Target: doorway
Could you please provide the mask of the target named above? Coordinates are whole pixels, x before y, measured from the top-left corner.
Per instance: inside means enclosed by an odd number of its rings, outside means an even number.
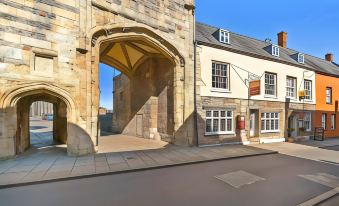
[[[31,148],[43,148],[59,144],[64,144],[66,149],[67,137],[67,107],[65,102],[57,97],[47,93],[37,91],[37,93],[25,96],[20,99],[17,104],[17,128],[15,142],[16,154],[20,154]]]
[[[258,118],[259,110],[250,110],[249,124],[250,138],[253,138],[258,136],[259,129]]]

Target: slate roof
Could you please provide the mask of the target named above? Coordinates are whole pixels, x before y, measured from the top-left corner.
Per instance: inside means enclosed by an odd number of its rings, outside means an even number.
[[[236,52],[244,53],[248,55],[269,60],[276,61],[287,64],[302,67],[311,70],[339,77],[339,68],[338,64],[320,58],[305,54],[302,51],[298,51],[286,48],[280,47],[280,56],[276,57],[272,55],[268,52],[266,48],[270,45],[270,43],[242,35],[230,32],[230,44],[226,44],[219,42],[217,38],[218,34],[219,28],[201,23],[196,22],[196,39],[198,43]],[[299,52],[303,53],[305,57],[305,64],[298,63],[298,61],[291,56]]]

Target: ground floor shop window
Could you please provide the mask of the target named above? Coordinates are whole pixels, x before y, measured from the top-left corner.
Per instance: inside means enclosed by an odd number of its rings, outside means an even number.
[[[207,110],[206,113],[206,124],[205,126],[207,135],[216,134],[232,134],[233,132],[233,111],[221,110]]]
[[[269,132],[279,132],[280,130],[280,117],[279,119],[280,114],[276,112],[272,112],[274,113],[261,113],[261,131],[262,133]]]

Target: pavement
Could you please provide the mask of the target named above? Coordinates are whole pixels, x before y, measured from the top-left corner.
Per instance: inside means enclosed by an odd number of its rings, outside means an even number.
[[[166,147],[170,145],[166,142],[162,141],[149,140],[151,139],[137,138],[132,136],[124,135],[110,135],[106,136],[103,136],[99,138],[98,154],[99,153],[121,152],[133,151],[146,150],[161,149]]]
[[[268,206],[290,206],[302,204],[332,190],[339,185],[339,166],[278,154],[256,156],[196,164],[126,173],[71,180],[9,188],[0,189],[1,204],[8,206],[17,205],[34,206],[47,205],[52,206],[57,205],[88,206],[92,205],[109,206],[117,205],[122,206],[151,206],[155,205],[170,206],[180,205],[211,206],[235,206],[239,205]],[[330,199],[322,205],[330,205],[331,201],[335,205],[337,199]]]
[[[240,157],[258,155],[271,154],[273,151],[240,145],[235,145],[215,147],[198,148],[194,147],[181,147],[172,145],[168,145],[159,149],[137,150],[133,151],[100,153],[79,157],[68,157],[66,151],[66,147],[60,146],[47,147],[36,149],[16,158],[0,162],[0,187],[7,187],[11,185],[71,178],[77,178],[85,176],[100,175],[110,173],[116,173],[165,167],[210,161]]]
[[[309,141],[301,143],[290,143],[286,142],[267,144],[263,144],[251,145],[254,147],[263,149],[267,149],[278,152],[281,154],[284,154],[297,157],[318,161],[339,165],[339,153],[337,145],[339,145],[338,139],[334,139],[327,141],[321,142],[313,141]]]

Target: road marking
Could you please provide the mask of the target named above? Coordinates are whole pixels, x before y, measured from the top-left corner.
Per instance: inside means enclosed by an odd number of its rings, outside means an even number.
[[[245,185],[249,185],[259,181],[264,181],[265,179],[249,173],[241,170],[239,171],[233,172],[221,175],[218,175],[214,177],[238,189],[243,186]]]

